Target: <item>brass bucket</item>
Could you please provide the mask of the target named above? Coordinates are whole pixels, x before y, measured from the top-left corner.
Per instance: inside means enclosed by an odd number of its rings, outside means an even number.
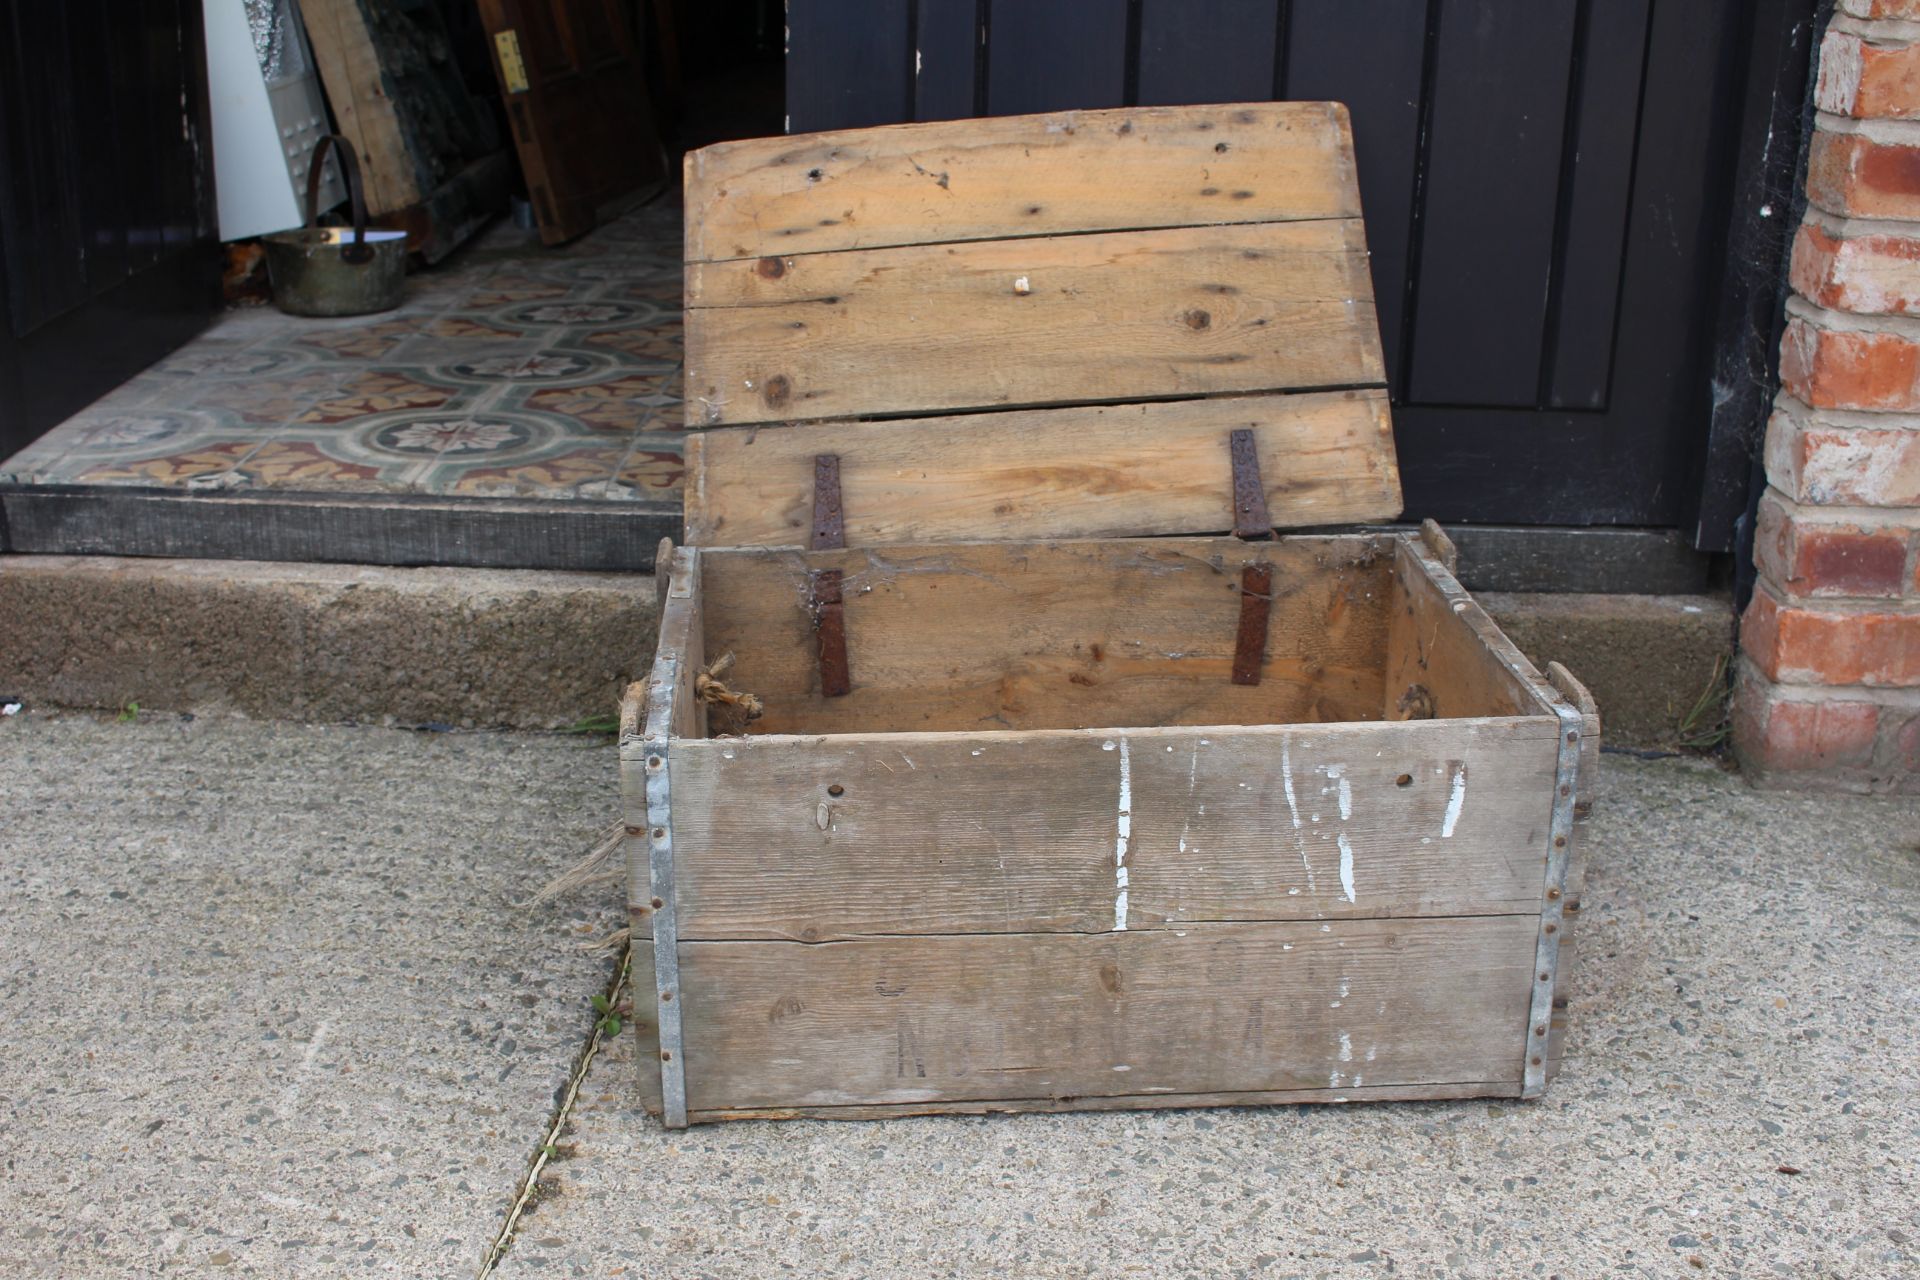
[[[406,232],[395,230],[369,230],[356,158],[344,140],[335,135],[322,137],[311,158],[307,185],[306,224],[302,229],[267,234],[263,238],[274,302],[283,312],[304,316],[339,317],[387,311],[397,307],[403,298],[406,263]],[[331,146],[338,158],[348,189],[353,216],[353,228],[318,228],[317,200],[324,157]]]

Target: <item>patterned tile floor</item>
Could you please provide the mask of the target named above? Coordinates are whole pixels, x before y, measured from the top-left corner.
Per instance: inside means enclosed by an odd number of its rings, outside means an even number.
[[[495,227],[448,264],[409,277],[404,306],[393,312],[335,321],[290,317],[268,307],[229,311],[198,339],[98,401],[1,465],[0,482],[233,492],[346,492],[491,498],[620,499],[672,497],[680,484],[681,262],[679,212],[669,197],[556,251],[507,223]]]

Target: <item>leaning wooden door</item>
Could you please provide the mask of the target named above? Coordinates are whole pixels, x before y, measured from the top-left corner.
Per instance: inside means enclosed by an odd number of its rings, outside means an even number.
[[[0,460],[201,331],[219,306],[219,279],[200,5],[193,0],[66,0],[60,3],[0,0]]]
[[[478,0],[531,202],[545,243],[559,243],[584,233],[665,177],[666,165],[648,101],[643,65],[627,9],[616,0]]]
[[[1742,115],[1743,97],[1769,73],[1755,52],[1760,24],[1798,23],[1801,76],[1814,0],[917,0],[791,0],[788,87],[790,131],[1077,108],[1284,99],[1345,101],[1350,107],[1409,514],[1459,522],[1686,527],[1701,547],[1728,546],[1737,500],[1709,520],[1701,511],[1710,444],[1726,394],[1711,365],[1733,256],[1726,250],[1737,176],[1748,152],[1792,155],[1797,113]],[[1777,209],[1752,198],[1746,218],[1787,217],[1792,195],[1780,190]],[[1743,491],[1748,463],[1737,448],[1724,462]]]

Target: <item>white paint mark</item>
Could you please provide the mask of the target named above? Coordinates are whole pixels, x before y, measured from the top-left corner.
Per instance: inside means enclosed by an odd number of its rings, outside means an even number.
[[[1304,838],[1301,834],[1302,826],[1294,788],[1290,757],[1290,743],[1283,738],[1283,753],[1282,757],[1284,797],[1292,825],[1296,833],[1296,842],[1307,878],[1307,886],[1310,893],[1317,892],[1312,868],[1307,853]]]
[[[982,756],[984,750],[977,748],[970,751],[970,755],[974,757]]]
[[[1350,820],[1352,812],[1352,793],[1350,781],[1345,777],[1345,764],[1333,764],[1323,767],[1328,780],[1337,784],[1339,810],[1342,821]]]
[[[910,770],[917,771],[917,767],[911,759],[903,752],[901,752],[902,759],[908,766]]]
[[[1111,1071],[1118,1072],[1127,1072],[1131,1070],[1130,1065],[1124,1064],[1113,1066]]]
[[[1294,948],[1294,944],[1288,943],[1283,943],[1283,951],[1290,951]]]
[[[1125,865],[1131,836],[1131,807],[1132,803],[1130,754],[1127,741],[1123,738],[1119,743],[1120,778],[1117,807],[1116,864],[1116,894],[1114,912],[1114,931],[1127,930],[1129,872]],[[1115,744],[1106,742],[1104,749],[1112,750]]]
[[[1339,996],[1344,1000],[1350,993],[1350,980],[1343,976],[1340,981],[1339,988]]]
[[[330,1028],[330,1021],[322,1020],[316,1024],[314,1032],[304,1054],[299,1068],[300,1076],[287,1086],[275,1108],[276,1113],[282,1120],[292,1117],[297,1104],[300,1090],[300,1078],[311,1071]]]
[[[1116,745],[1114,741],[1108,740],[1103,742],[1102,749],[1106,751],[1111,751],[1115,750]]]
[[[735,753],[732,749],[727,749],[722,752],[723,759],[730,760],[735,759]]]
[[[1343,1062],[1350,1062],[1353,1057],[1352,1043],[1350,1034],[1343,1030],[1339,1035],[1340,1044],[1339,1059]]]
[[[1338,1000],[1334,1000],[1330,1002],[1329,1007],[1336,1009],[1342,1007],[1342,1001]]]
[[[1026,296],[1031,293],[1031,285],[1027,275],[1016,278],[1013,287],[1015,294],[1019,296]]]
[[[1375,1060],[1377,1052],[1377,1046],[1370,1046],[1365,1054],[1365,1061],[1372,1062]]]
[[[1341,832],[1338,837],[1338,845],[1340,852],[1339,871],[1343,894],[1349,903],[1354,903],[1356,899],[1354,879],[1354,856],[1352,847],[1345,833]]]
[[[1342,1077],[1342,1073],[1336,1069],[1330,1073],[1328,1087],[1335,1090],[1339,1087]],[[1336,1099],[1336,1101],[1344,1101],[1344,1099]]]
[[[1450,796],[1443,820],[1442,838],[1449,838],[1453,835],[1462,810],[1467,786],[1467,771],[1464,762],[1456,765],[1453,772]]]
[[[1196,786],[1198,749],[1206,741],[1201,739],[1201,743],[1196,743],[1190,757],[1188,788],[1188,802],[1190,807]],[[1188,852],[1188,839],[1193,815],[1190,810],[1184,821],[1177,848],[1182,855]],[[1173,749],[1170,745],[1168,751]]]

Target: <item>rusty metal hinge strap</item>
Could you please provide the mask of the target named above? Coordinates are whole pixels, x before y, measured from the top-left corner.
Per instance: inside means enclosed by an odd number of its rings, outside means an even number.
[[[814,457],[814,482],[810,547],[815,550],[841,548],[845,546],[844,514],[840,480],[840,457],[833,454],[822,454]]]
[[[847,651],[841,569],[815,569],[809,575],[809,607],[818,648],[818,664],[823,697],[842,697],[851,691]],[[834,454],[821,454],[814,457],[814,482],[810,547],[814,550],[840,549],[845,545],[844,509],[840,483],[840,457]]]
[[[1240,588],[1240,610],[1231,680],[1233,684],[1251,686],[1260,683],[1267,643],[1272,596],[1272,566],[1267,563],[1253,563],[1243,567]]]
[[[850,683],[842,590],[842,571],[837,569],[813,570],[810,576],[810,606],[818,651],[818,663],[822,695],[828,697],[844,696],[850,692]]]
[[[1229,443],[1232,472],[1234,514],[1233,534],[1243,539],[1267,539],[1273,537],[1273,528],[1267,505],[1254,434],[1250,428],[1231,430]]]

